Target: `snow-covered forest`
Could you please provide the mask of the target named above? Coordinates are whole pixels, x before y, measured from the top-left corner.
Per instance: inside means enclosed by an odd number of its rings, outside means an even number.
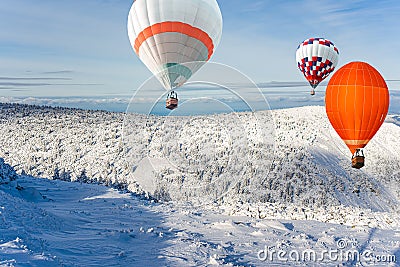
[[[181,203],[203,204],[212,203],[225,206],[230,213],[242,213],[256,217],[273,217],[275,213],[284,211],[286,217],[314,218],[313,211],[319,209],[323,214],[327,209],[336,210],[335,214],[347,209],[358,208],[379,212],[390,212],[397,209],[400,196],[400,151],[397,146],[400,135],[400,121],[398,116],[391,115],[366,149],[366,166],[359,171],[350,167],[350,153],[329,124],[323,107],[308,107],[250,113],[220,114],[211,116],[163,117],[95,111],[10,104],[1,104],[1,125],[2,129],[0,157],[15,168],[17,172],[45,178],[70,181],[93,182],[111,185],[138,193],[146,192],[159,200]],[[344,220],[340,214],[336,214],[335,219]]]
[[[301,262],[276,262],[262,257],[264,245],[273,249],[302,251],[311,250],[321,254],[327,249],[353,249],[365,258],[357,259],[333,259],[331,267],[341,262],[346,266],[374,261],[377,266],[396,266],[399,250],[400,151],[397,146],[400,138],[400,115],[390,115],[378,133],[366,148],[366,166],[360,170],[351,169],[350,154],[329,124],[323,107],[308,107],[250,113],[224,114],[210,116],[164,117],[11,104],[0,104],[1,135],[0,142],[0,266],[97,266],[101,265],[164,266],[200,266],[211,265],[234,266],[268,266],[272,264],[309,266],[311,259]],[[386,262],[377,262],[376,256],[386,256]]]

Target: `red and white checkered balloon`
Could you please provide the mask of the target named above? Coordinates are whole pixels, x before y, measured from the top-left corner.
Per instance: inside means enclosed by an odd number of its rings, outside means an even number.
[[[309,82],[313,89],[315,89],[321,81],[325,79],[329,74],[333,72],[338,62],[339,51],[335,45],[330,41],[326,39],[322,38],[309,38],[302,42],[298,47],[296,53],[296,59],[298,67],[305,77]],[[312,90],[312,94],[315,92]]]

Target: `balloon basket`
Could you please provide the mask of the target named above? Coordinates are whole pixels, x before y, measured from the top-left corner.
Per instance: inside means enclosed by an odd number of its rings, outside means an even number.
[[[166,108],[172,110],[178,107],[178,99],[174,98],[168,98],[166,102]]]
[[[352,168],[360,169],[361,168],[364,166],[364,156],[354,156],[352,159]]]

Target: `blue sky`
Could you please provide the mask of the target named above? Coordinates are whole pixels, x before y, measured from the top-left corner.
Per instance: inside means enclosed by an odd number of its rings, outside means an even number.
[[[46,97],[80,96],[84,97],[131,95],[151,74],[132,51],[127,35],[126,24],[127,16],[133,0],[0,0],[0,97]],[[316,1],[260,1],[218,0],[224,20],[223,36],[220,44],[211,60],[229,65],[244,73],[257,83],[267,83],[272,81],[302,83],[304,79],[297,69],[295,61],[295,50],[300,42],[309,37],[324,37],[333,41],[340,51],[339,67],[348,62],[356,60],[365,61],[377,68],[387,80],[400,80],[399,64],[400,60],[399,45],[400,39],[398,18],[400,14],[400,1]],[[399,82],[389,82],[390,90],[399,90]],[[299,89],[308,92],[308,87]]]

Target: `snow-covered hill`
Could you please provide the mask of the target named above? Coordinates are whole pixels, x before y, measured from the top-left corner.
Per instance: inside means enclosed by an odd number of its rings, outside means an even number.
[[[0,266],[257,266],[397,266],[400,255],[400,233],[398,227],[386,229],[383,224],[373,227],[358,225],[350,226],[306,220],[283,220],[277,212],[274,219],[264,219],[230,215],[219,209],[208,209],[200,207],[178,207],[172,203],[157,203],[133,194],[121,192],[105,186],[36,178],[23,175],[16,175],[14,180],[0,184]],[[349,217],[356,221],[362,214],[343,212],[343,217]],[[0,170],[11,168],[0,162]],[[332,216],[328,211],[324,218]],[[369,221],[376,222],[372,216]]]
[[[10,104],[0,104],[0,120],[2,132],[0,138],[0,266],[161,266],[199,266],[214,265],[237,266],[339,266],[350,266],[373,263],[377,266],[397,266],[400,249],[399,191],[400,186],[399,161],[400,120],[398,115],[391,115],[366,150],[367,164],[361,171],[350,168],[350,155],[345,146],[330,127],[323,107],[308,107],[264,112],[185,117],[162,117],[104,112]],[[267,250],[300,253],[298,259],[282,260],[270,254],[264,254]],[[321,258],[326,252],[341,253],[341,258],[303,259],[304,253],[311,251]],[[151,200],[129,193],[125,189],[139,193],[144,189],[154,197],[172,202],[155,203]],[[79,183],[70,183],[59,180],[103,183],[121,188],[123,192],[104,186]],[[359,254],[360,260],[346,258],[349,252]],[[30,174],[48,179],[34,178],[24,174]]]
[[[238,212],[257,217],[270,217],[285,208],[288,217],[298,216],[308,218],[306,214],[318,209],[323,213],[328,209],[341,207],[334,212],[340,218],[339,210],[353,212],[353,207],[378,212],[398,212],[400,193],[400,150],[397,145],[400,138],[399,116],[391,116],[368,146],[366,150],[366,166],[360,170],[353,170],[350,165],[350,153],[330,126],[323,107],[307,107],[251,113],[223,114],[208,116],[178,117],[163,117],[93,111],[8,104],[0,104],[0,120],[3,133],[0,137],[0,156],[19,172],[47,178],[98,182],[115,185],[139,193],[143,188],[159,199],[184,203],[188,200],[195,204],[219,203],[226,206],[230,213]]]

